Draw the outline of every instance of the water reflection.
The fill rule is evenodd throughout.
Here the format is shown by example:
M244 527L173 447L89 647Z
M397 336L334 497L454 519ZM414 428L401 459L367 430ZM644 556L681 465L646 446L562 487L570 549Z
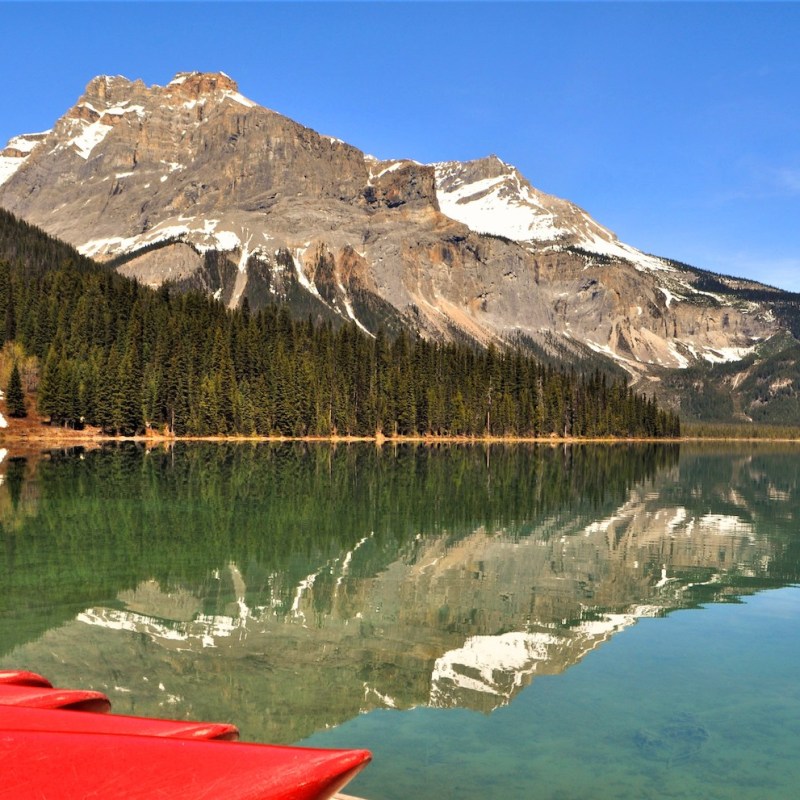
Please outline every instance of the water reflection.
M559 674L636 620L797 580L796 523L798 465L792 449L677 450L676 446L432 448L199 445L149 452L133 447L49 454L45 459L4 460L0 504L4 552L0 564L0 665L33 668L63 683L108 691L118 712L235 720L249 739L293 742L374 708L465 707L486 712L508 703L538 675Z

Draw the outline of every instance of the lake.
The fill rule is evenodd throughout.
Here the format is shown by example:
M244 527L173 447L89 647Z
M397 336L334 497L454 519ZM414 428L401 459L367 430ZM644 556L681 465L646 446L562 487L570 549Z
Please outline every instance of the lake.
M394 446L301 444L179 444L165 450L131 445L21 455L0 450L0 666L40 671L57 685L104 690L119 713L236 722L244 740L372 749L375 761L346 790L370 800L469 800L480 798L791 798L800 782L800 587L800 449L789 445Z

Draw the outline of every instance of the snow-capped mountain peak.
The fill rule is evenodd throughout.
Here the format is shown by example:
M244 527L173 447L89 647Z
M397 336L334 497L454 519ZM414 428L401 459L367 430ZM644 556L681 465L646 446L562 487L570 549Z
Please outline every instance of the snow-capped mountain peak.
M608 257L625 259L641 270L671 270L670 265L661 259L648 255L619 241L613 232L597 223L584 211L574 204L535 189L516 168L493 156L468 162L444 162L435 164L437 196L442 213L464 224L477 233L484 233L538 246L570 246Z
M337 139L320 134L246 98L226 73L180 72L162 87L111 75L92 79L79 99L48 132L15 137L0 154L0 205L99 260L116 259L121 272L155 287L168 280L181 287L203 289L232 308L247 300L252 309L271 302L293 302L304 311L354 322L365 330L410 328L430 339L464 338L481 344L523 341L562 358L609 356L638 377L696 362L740 359L781 327L766 306L709 292L697 272L630 247L572 202L538 191L515 167L494 156L471 161L426 165L407 159L378 160Z

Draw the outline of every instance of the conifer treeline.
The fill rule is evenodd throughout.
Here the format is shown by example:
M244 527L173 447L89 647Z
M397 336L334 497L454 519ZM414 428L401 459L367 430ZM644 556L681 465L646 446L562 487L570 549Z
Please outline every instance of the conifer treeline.
M166 428L178 435L246 434L302 436L398 434L471 435L665 436L678 434L677 418L658 409L654 401L634 393L621 381L609 380L599 373L587 378L543 367L517 351L476 350L465 345L440 345L402 335L391 342L380 333L374 340L350 324L338 328L293 320L284 308L270 307L255 313L228 310L203 294L171 294L167 287L155 292L108 271L64 267L32 275L6 264L0 267L0 316L3 340L16 338L42 361L38 406L55 423L68 426L95 424L107 432L132 435L148 426Z

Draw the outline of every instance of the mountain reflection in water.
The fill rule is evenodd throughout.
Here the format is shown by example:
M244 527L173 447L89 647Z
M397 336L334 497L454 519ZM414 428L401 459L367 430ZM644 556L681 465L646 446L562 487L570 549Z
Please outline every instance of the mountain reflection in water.
M291 743L374 708L465 707L487 712L508 703L538 675L561 673L636 619L797 581L796 519L798 466L792 450L741 447L722 450L658 445L543 447L398 447L302 445L179 445L168 451L126 447L49 454L46 458L4 459L0 506L4 550L0 560L0 665L36 669L60 684L106 690L119 713L234 720L248 739Z

